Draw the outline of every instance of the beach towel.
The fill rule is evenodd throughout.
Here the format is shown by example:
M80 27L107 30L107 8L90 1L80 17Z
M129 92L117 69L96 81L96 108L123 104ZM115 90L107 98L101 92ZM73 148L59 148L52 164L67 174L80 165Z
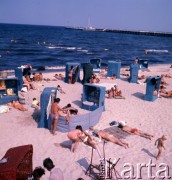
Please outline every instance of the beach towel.
M49 119L49 115L50 115L52 100L50 95L50 97L49 100L46 111L47 117L47 119Z
M7 106L0 106L0 113L5 113L9 112L9 107Z

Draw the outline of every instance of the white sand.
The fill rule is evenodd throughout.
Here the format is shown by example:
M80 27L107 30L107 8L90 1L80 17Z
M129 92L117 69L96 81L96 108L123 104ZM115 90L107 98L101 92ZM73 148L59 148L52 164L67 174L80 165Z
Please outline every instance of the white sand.
M154 135L154 137L151 141L141 137L133 135L128 135L124 140L130 144L129 150L109 142L105 146L106 158L121 158L116 168L120 172L125 169L127 169L122 166L126 163L131 163L134 167L136 173L136 167L137 163L148 163L151 158L156 167L152 167L154 176L159 168L160 163L166 163L170 168L170 173L172 176L172 143L171 139L172 137L171 133L172 123L172 113L171 109L172 103L172 99L160 98L153 102L143 100L146 90L146 85L142 85L128 82L125 76L121 76L121 79L114 80L104 79L101 80L102 83L107 83L118 84L119 89L121 89L126 99L110 99L106 98L105 103L106 110L102 115L100 121L96 126L97 128L102 129L108 128L110 122L114 120L119 121L126 121L129 126L138 128L143 131ZM57 81L42 82L43 86L39 86L40 83L35 82L35 86L40 90L31 90L27 93L25 95L27 102L26 106L30 111L23 112L13 109L9 112L4 114L0 114L0 159L4 156L7 150L12 147L29 144L32 144L34 149L33 158L33 167L42 166L42 163L45 158L50 157L56 166L61 168L64 174L66 180L70 179L74 180L80 177L84 178L86 180L92 178L86 176L81 165L83 163L86 169L90 159L92 149L81 144L75 153L71 153L69 148L64 148L55 146L54 143L65 143L69 144L69 141L65 133L58 132L56 136L53 136L48 129L41 128L37 128L37 123L33 120L31 115L34 110L30 107L33 97L40 99L41 90L45 87L56 87L58 84L62 86L66 94L57 93L61 100L60 104L63 108L67 103L70 103L79 110L79 113L86 113L88 110L83 110L78 107L81 103L82 84L78 83L72 84L67 84L60 80ZM154 144L156 139L162 136L164 134L168 134L168 139L165 143L166 150L163 152L162 157L157 161L154 156L157 154L157 150ZM151 75L172 74L172 68L168 65L163 65L159 66L153 66L149 68L151 72L140 72L140 74ZM142 168L142 178L145 180L149 179L147 174L147 168ZM52 79L55 73L43 73L43 77ZM172 90L172 79L166 77L166 81L170 84L167 88L167 90ZM95 151L94 156L94 162L97 163L99 158ZM48 179L49 175L48 170L42 178L44 180ZM99 145L102 151L102 144Z

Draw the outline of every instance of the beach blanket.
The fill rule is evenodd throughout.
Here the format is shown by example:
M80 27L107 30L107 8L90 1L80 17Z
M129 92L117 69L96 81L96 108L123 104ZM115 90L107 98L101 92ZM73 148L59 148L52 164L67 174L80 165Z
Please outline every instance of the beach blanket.
M117 126L113 126L111 127L105 128L104 131L120 139L125 139L129 134L123 131L119 128Z
M7 106L0 106L0 113L5 113L9 112L9 107Z

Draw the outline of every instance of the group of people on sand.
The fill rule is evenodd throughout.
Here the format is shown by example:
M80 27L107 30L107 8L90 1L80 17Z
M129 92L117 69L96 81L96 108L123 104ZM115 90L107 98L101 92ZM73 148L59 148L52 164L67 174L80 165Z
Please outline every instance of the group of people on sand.
M100 81L100 80L94 72L89 80L89 83L94 84L95 83L99 83Z
M65 107L61 108L59 105L60 101L60 98L55 98L55 96L53 93L51 96L52 100L51 111L51 114L50 115L52 123L51 126L51 132L54 136L56 134L56 130L58 122L60 116L66 117L66 124L69 124L70 120L70 116L74 114L75 116L78 112L79 111L75 108L70 105L72 104L69 104Z
M118 86L116 85L114 85L111 89L106 91L107 94L109 99L116 98L124 98L122 95L122 91L118 89Z
M138 128L133 128L126 125L126 122L122 121L118 123L117 122L117 127L121 129L121 130L130 134L132 134L140 136L145 138L151 140L152 137L154 137L153 135L143 132L142 131L137 129ZM163 135L163 136L159 138L155 141L155 145L157 144L158 153L156 157L157 161L159 159L162 153L163 148L165 149L164 145L164 141L167 140L167 135Z
M33 81L43 81L43 75L40 71L39 73L32 73L30 76L30 80Z
M111 134L110 134L104 130L101 130L95 129L92 127L90 127L88 132L83 130L82 126L81 125L77 125L75 130L68 132L67 136L72 142L71 148L71 152L75 152L80 142L82 142L87 145L91 147L96 150L100 158L102 158L102 157L101 153L97 144L103 139L104 141L108 141L121 146L125 148L129 148L129 144L128 143L123 141ZM118 123L117 124L116 126L123 131L129 134L137 135L145 138L151 140L152 137L155 137L152 135L141 131L141 130L127 126L125 122L122 121ZM167 140L167 136L165 135L162 136L155 141L155 145L157 144L158 153L156 157L156 159L159 159L160 155L161 156L163 148L165 149L164 145L164 141ZM94 137L98 137L100 140L98 143L94 138Z

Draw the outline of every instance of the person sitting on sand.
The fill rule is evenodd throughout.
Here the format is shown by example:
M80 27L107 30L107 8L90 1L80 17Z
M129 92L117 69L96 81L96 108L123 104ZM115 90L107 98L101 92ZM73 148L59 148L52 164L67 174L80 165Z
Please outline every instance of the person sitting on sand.
M108 98L111 99L113 98L113 88L111 88L111 89L106 91L107 95L108 93Z
M65 90L64 92L62 88L60 85L57 85L57 89L60 93L65 94Z
M26 86L28 90L33 89L35 90L35 88L33 83L30 79L28 82L27 78L28 80L27 76L23 76L23 86Z
M162 76L168 78L172 78L172 75L170 74L162 74Z
M158 160L162 153L162 151L163 147L165 151L164 142L166 139L167 141L167 137L168 136L164 135L160 138L158 138L155 142L155 146L157 142L158 155L157 153L156 159Z
M64 176L62 170L60 168L56 168L53 162L50 158L46 158L45 160L44 158L43 165L49 172L50 170L50 173L49 180L64 180Z
M36 110L40 109L39 103L36 98L33 98L33 100L31 106L33 108Z
M54 96L56 95L52 94L52 98L51 113L51 118L52 122L51 127L51 132L54 136L55 135L57 123L58 123L59 116L63 116L66 117L66 123L69 124L70 120L70 114L68 110L70 110L70 108L63 109L59 106L60 98L55 98L54 100ZM65 115L64 111L68 111L67 112Z
M39 81L43 81L43 75L40 71L39 76Z
M112 88L113 93L113 97L117 97L115 96L119 97L122 97L122 91L118 89L117 85L114 85L114 88Z
M89 134L85 131L83 131L82 126L78 125L77 124L76 129L80 130L79 131L79 134L77 138L78 139L75 139L74 143L72 149L73 147L74 152L76 150L76 146L77 146L79 142L82 142L87 145L93 147L91 148L96 149L99 156L101 158L102 156L98 147ZM73 138L71 139L71 138L73 134L72 130L71 132L68 133L68 137L69 139L73 140ZM75 131L74 131L75 133L77 132Z
M112 135L108 133L103 130L99 130L95 129L92 127L90 127L89 130L92 131L92 134L99 137L100 138L105 139L103 140L109 141L115 144L117 144L125 148L128 148L129 146L129 144L123 141Z
M19 110L22 111L28 111L28 109L23 106L23 105L18 102L20 101L15 101L13 100L9 103L6 104L9 105L9 106Z
M135 128L134 128L127 126L125 122L121 121L122 122L119 122L118 128L119 128L125 132L130 133L128 134L133 134L143 137L147 139L148 139L152 140L150 139L154 136L147 133L145 133Z

